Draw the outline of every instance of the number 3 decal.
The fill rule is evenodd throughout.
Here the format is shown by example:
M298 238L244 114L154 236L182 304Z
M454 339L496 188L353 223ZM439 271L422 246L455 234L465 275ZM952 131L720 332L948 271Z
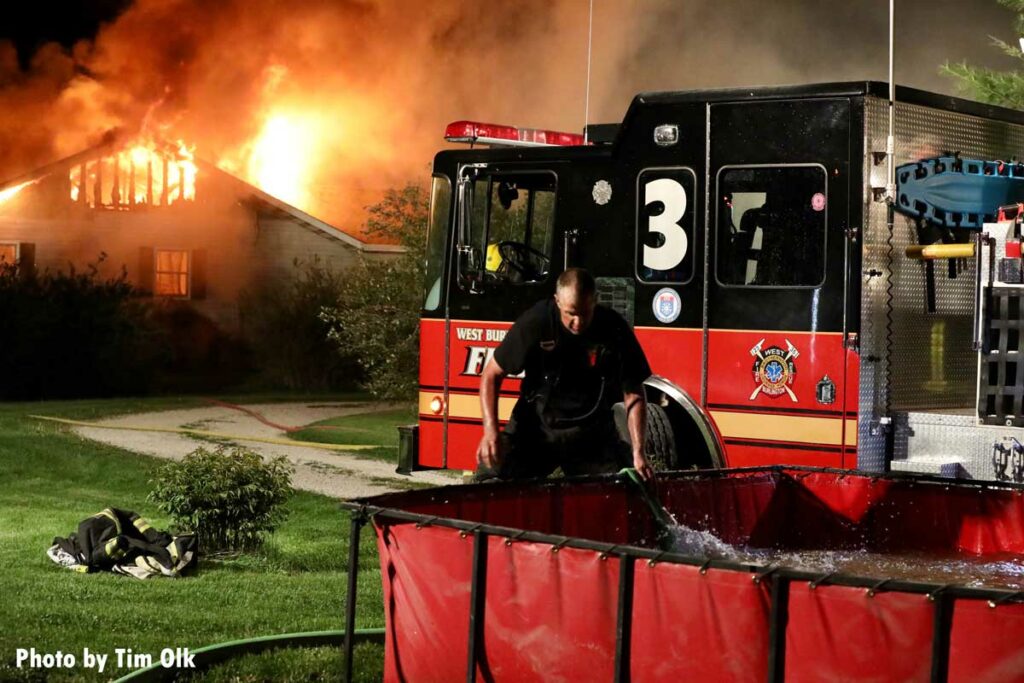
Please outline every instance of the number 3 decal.
M664 241L659 247L652 247L645 244L643 248L643 265L657 271L668 271L678 266L685 257L688 247L688 241L685 231L679 224L686 210L687 204L686 191L678 181L670 178L661 178L645 183L645 207L657 202L663 203L664 211L658 215L648 217L648 230L663 235Z

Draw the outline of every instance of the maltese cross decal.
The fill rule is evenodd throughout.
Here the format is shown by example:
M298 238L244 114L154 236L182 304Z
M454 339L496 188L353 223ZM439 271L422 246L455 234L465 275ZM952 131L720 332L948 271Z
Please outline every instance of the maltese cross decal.
M754 359L752 370L754 380L758 385L748 399L753 400L761 393L773 397L787 394L793 402L797 403L798 399L791 387L795 378L796 370L795 359L799 356L799 352L788 339L784 340L788 349L784 350L777 346L764 347L765 339L762 339L749 350Z

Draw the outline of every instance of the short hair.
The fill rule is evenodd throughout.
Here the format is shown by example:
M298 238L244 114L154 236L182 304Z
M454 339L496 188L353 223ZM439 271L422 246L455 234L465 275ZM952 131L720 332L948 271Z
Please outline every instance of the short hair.
M595 296L596 292L596 283L594 278L586 269L577 267L567 268L557 279L556 292L570 287L578 296L585 297Z

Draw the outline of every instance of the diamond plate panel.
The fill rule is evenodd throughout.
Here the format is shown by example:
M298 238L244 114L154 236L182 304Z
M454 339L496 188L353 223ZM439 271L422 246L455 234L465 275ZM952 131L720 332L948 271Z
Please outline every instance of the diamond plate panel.
M1013 437L1024 443L1024 428L981 425L974 416L931 413L908 413L896 433L897 451L905 453L907 457L893 460L892 468L899 470L938 473L937 465L958 463L971 479L994 480L999 477L993 462L993 445L1007 437ZM1013 468L1009 467L1003 478L1012 474Z
M896 213L891 250L888 243L887 205L873 200L871 188L886 186L886 161L876 164L872 152L884 152L888 130L888 103L882 99L867 96L865 107L864 188L862 260L860 413L858 466L864 469L885 469L884 435L872 427L872 420L887 413L887 387L891 392L891 408L895 411L974 407L976 399L977 359L971 343L972 330L974 261L962 261L955 278L949 277L946 262L935 262L936 313L927 313L925 265L904 257L905 246L917 243L913 221ZM988 120L963 114L896 102L896 165L957 151L967 158L996 159L1024 156L1024 126ZM887 292L890 258L893 296L891 324L887 319ZM887 364L893 377L886 377Z
M635 281L631 278L596 277L597 299L598 303L608 307L620 314L632 327L634 323L634 297Z

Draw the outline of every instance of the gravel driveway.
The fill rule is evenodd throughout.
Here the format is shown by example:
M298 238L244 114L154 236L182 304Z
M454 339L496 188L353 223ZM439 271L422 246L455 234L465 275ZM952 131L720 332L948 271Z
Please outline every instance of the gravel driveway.
M185 434L143 431L147 429L187 428L233 435L231 442L240 444L266 457L284 455L294 464L293 484L296 488L343 499L380 494L424 485L439 486L460 483L459 472L416 472L411 477L395 473L395 463L359 457L357 453L350 453L303 446L247 441L245 437L267 439L288 439L284 430L266 424L250 414L230 407L212 405L205 407L117 416L98 420L95 424L131 429L110 429L99 427L75 426L72 430L82 437L150 456L177 460L203 445L210 445L207 440ZM285 403L245 405L240 407L262 415L268 422L289 426L302 426L329 418L362 413L386 411L395 408L390 403Z

